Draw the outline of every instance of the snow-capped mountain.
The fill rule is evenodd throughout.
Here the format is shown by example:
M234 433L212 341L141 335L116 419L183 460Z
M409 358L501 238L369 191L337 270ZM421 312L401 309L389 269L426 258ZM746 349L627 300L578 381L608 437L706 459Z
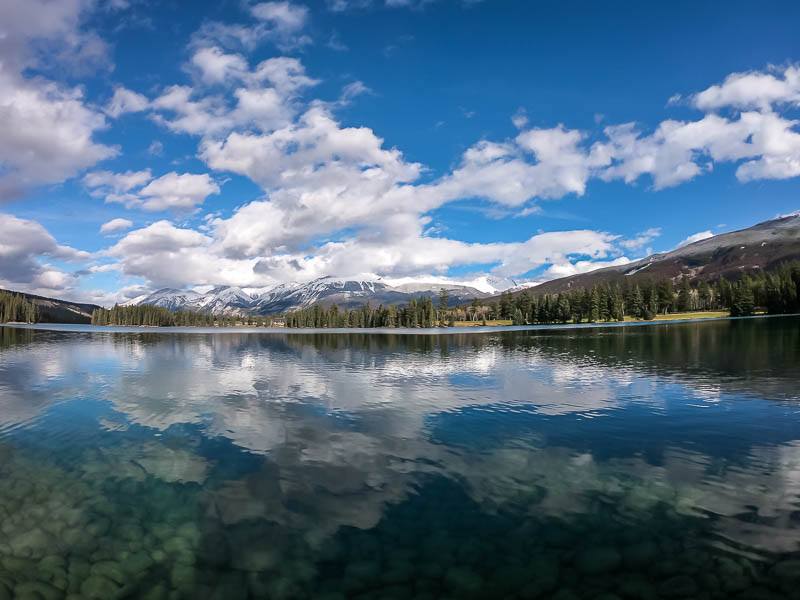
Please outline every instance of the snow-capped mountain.
M172 310L187 310L211 313L217 315L266 315L290 311L319 303L327 305L336 304L343 308L353 308L369 303L373 305L393 305L404 304L415 298L424 297L438 297L442 288L447 289L451 304L459 304L475 298L484 298L491 294L475 288L463 285L415 282L393 286L379 280L354 280L331 277L325 277L306 283L287 283L263 290L259 293L250 294L238 287L218 286L204 293L166 288L158 290L149 295L137 297L126 304L133 305L145 304L159 306Z
M192 309L203 296L197 292L190 290L181 290L173 288L164 288L147 295L139 296L123 304L130 306L144 304L162 307L172 311Z
M236 314L248 312L252 306L256 298L242 290L241 288L232 286L218 286L209 291L201 297L196 309L202 312L209 312L213 314Z

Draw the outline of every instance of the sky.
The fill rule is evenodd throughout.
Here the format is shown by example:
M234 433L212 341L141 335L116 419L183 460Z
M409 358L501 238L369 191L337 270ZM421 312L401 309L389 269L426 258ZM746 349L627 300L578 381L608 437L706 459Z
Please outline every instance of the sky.
M489 0L320 0L316 1L0 0L0 288L111 305L163 287L190 288L231 285L253 290L328 276L408 281L453 281L486 290L545 280L626 262L800 209L800 4L793 2L625 2Z

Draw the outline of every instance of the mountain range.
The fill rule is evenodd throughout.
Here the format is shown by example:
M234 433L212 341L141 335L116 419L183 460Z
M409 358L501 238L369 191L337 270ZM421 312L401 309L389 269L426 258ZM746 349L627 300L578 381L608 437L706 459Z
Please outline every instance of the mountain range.
M331 277L324 277L305 283L286 283L254 293L249 293L241 288L232 286L218 286L204 293L195 291L166 288L129 300L126 305L138 305L143 304L163 307L173 311L182 310L205 312L217 315L269 315L311 306L318 303L328 306L335 304L348 309L370 303L374 305L400 305L421 297L438 298L442 289L447 289L450 306L462 304L476 298L486 298L494 295L470 286L438 283L408 283L394 286L378 280L354 280Z

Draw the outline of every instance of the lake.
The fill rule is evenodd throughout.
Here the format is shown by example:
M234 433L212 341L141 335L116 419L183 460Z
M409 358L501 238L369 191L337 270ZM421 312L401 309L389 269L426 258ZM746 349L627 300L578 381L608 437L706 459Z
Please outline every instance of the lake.
M535 598L616 600L630 598L800 598L800 317L627 327L415 335L395 333L299 333L54 331L0 327L0 599L119 598L178 599Z

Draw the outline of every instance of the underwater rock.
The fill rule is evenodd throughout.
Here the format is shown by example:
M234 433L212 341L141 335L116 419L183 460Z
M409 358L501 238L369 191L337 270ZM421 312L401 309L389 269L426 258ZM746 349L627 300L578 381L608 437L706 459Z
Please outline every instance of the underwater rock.
M153 559L144 551L140 551L133 554L125 559L122 568L130 575L135 575L145 571L152 567L154 563Z
M197 572L193 566L182 564L175 564L171 571L171 584L179 591L189 594L195 585L197 578Z
M196 554L198 562L214 567L221 567L227 564L230 559L230 554L227 539L222 531L218 531L204 535Z
M558 584L559 576L559 566L558 561L544 556L533 558L527 568L523 569L527 583L521 587L520 595L524 598L537 598L554 590ZM504 578L509 576L505 575L497 574ZM516 577L509 579L516 582Z
M693 578L686 575L677 575L662 582L658 587L658 592L660 596L668 598L690 598L695 596L698 590L697 585Z
M187 450L170 448L159 444L146 444L140 456L134 460L139 465L150 475L169 483L186 483L193 482L202 484L206 480L209 468L207 461L201 457Z
M81 594L86 598L93 600L107 600L115 598L119 590L119 586L107 577L100 575L91 575L81 584Z
M117 563L110 561L103 561L92 564L90 571L92 575L102 576L111 580L120 585L124 584L126 580L126 576L121 567Z
M56 588L45 583L39 582L23 582L14 587L14 595L15 599L28 598L40 598L44 600L61 600L63 596L62 592Z
M576 558L576 566L582 573L590 575L597 575L613 571L621 565L622 558L619 552L613 547L598 546L598 547L587 548L579 553Z
M632 576L626 578L618 585L618 592L627 598L634 598L642 600L649 600L657 598L657 594L655 586L642 576Z
M241 546L232 545L231 566L235 569L245 571L266 571L275 567L278 563L280 559L280 548L272 545L267 546L267 540L252 540L247 545Z
M483 584L483 580L481 576L469 569L464 567L450 567L445 574L445 581L448 586L454 589L459 593L473 593L479 590Z
M626 546L623 550L623 560L625 565L629 567L636 568L646 567L655 561L659 552L658 546L652 540L645 540Z
M166 587L163 583L159 582L154 585L142 594L141 600L165 600L168 596L168 591Z
M50 534L38 528L34 528L19 533L7 540L7 543L11 553L19 557L42 558L58 546L57 540Z
M561 589L552 596L550 600L581 600L580 596L570 589Z
M800 559L795 559L791 560L784 560L775 564L770 571L771 576L780 579L800 581Z

